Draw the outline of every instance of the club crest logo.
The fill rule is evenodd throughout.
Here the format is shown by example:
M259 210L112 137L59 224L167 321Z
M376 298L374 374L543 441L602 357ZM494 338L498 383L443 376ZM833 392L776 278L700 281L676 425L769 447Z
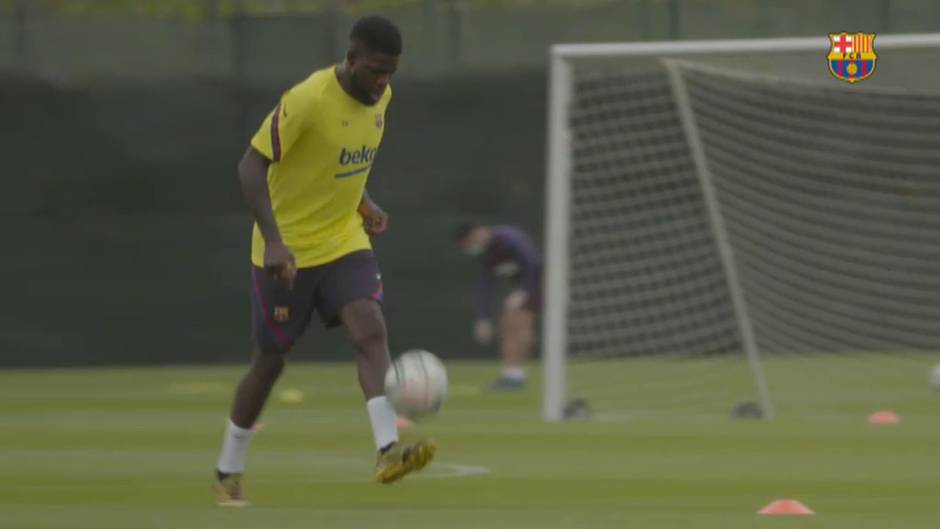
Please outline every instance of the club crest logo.
M376 114L375 117L375 123L376 127L381 129L383 126L383 116L380 114Z
M280 323L286 323L289 319L289 308L285 306L275 306L273 312L273 318L275 322Z
M827 59L829 69L833 76L846 82L853 83L869 78L875 71L877 60L877 56L874 49L874 40L876 35L872 33L853 33L842 32L829 34L830 48Z

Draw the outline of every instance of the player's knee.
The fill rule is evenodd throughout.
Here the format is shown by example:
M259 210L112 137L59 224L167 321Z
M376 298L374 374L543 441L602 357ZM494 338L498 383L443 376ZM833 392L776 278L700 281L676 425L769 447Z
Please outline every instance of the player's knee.
M522 309L528 301L528 294L524 291L520 290L516 290L507 295L503 303L503 307L504 313L517 311Z
M254 375L262 380L273 381L279 377L283 370L286 364L286 357L282 354L266 354L262 353L256 355L251 368Z
M504 310L500 318L499 323L499 331L500 335L505 336L512 331L512 325L513 319L509 311Z
M366 352L385 347L387 339L387 334L385 328L381 323L377 323L364 326L352 336L353 343L357 350L361 352Z
M381 319L368 319L359 322L355 329L350 331L350 337L353 344L357 351L365 353L378 349L384 349L387 339L387 335L384 323Z
M506 307L503 311L500 321L501 326L503 330L510 329L518 326L523 318L523 309L516 307Z
M359 352L366 352L380 348L384 349L387 339L386 327L380 308L370 300L360 300L344 308L341 314L341 318L345 325L351 342Z

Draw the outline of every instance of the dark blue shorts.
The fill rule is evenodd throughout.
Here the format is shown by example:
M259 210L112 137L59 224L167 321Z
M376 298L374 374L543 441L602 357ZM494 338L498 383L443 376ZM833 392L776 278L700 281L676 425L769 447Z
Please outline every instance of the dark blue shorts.
M253 340L260 351L271 353L286 353L303 334L315 311L327 327L340 326L339 311L351 302L361 299L372 299L379 303L383 302L383 286L377 262L371 250L364 250L348 254L334 261L313 267L299 268L291 289L262 268L252 266L252 291L251 300Z

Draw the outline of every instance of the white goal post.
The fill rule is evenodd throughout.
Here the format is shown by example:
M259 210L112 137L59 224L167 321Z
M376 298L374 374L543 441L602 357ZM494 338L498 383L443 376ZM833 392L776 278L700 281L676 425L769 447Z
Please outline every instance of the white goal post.
M701 286L706 282L697 278L696 289L717 289L727 300L732 337L720 339L736 343L735 349L746 354L763 418L773 418L774 408L762 365L761 349L748 301L748 289L742 284L735 244L730 239L720 192L710 168L708 148L703 145L703 132L685 80L686 61L702 56L734 58L736 54L771 56L790 53L816 54L818 71L827 76L825 55L831 46L826 34L818 37L759 39L580 44L560 44L551 46L548 101L545 233L545 306L541 337L543 362L543 418L547 421L561 421L568 398L567 383L572 327L586 335L592 326L572 320L571 301L583 289L587 298L591 287L572 282L572 259L588 259L572 249L572 242L589 233L615 226L618 218L598 222L577 233L572 210L578 199L573 193L573 178L578 170L606 183L620 162L619 151L632 147L607 139L607 134L619 134L617 124L591 130L593 143L587 144L583 131L579 134L572 122L580 120L581 126L603 106L625 112L620 103L632 93L602 87L589 95L591 107L574 116L572 109L578 94L579 68L581 64L626 60L656 61L665 73L663 85L657 85L658 99L669 99L678 118L678 125L698 187L705 227L724 285ZM875 42L876 51L933 48L940 54L940 34L911 34L907 35L877 35ZM597 359L618 356L617 340L640 340L618 332L623 323L614 319L607 323L610 339L599 345L583 345L580 355L590 357L595 346ZM591 191L596 201L607 200L609 211L641 205L641 195L625 189L622 203L617 205L618 196L602 185ZM658 152L653 141L628 163L651 163L661 171L669 152ZM605 254L592 261L600 274L616 275L616 254ZM832 90L858 89L857 93L878 92L863 83L851 85L831 78L813 81L817 83L830 82ZM599 205L581 205L586 223L604 214ZM583 319L602 319L610 304L585 309ZM922 104L935 113L935 99L911 101L903 100L905 110ZM726 59L723 65L731 65L721 75L722 82L736 83L734 63ZM591 153L597 165L579 169L578 152ZM929 314L940 307L940 297L921 302ZM836 348L842 345L837 338L826 337L824 343ZM893 341L872 336L871 343L879 345ZM817 103L808 100L806 110L811 113ZM864 346L868 343L845 343L846 348ZM773 336L781 343L790 344L789 338ZM930 165L925 163L910 170L917 172ZM679 231L675 244L681 246L683 236ZM793 98L798 105L800 93ZM728 350L724 346L711 349ZM926 137L933 138L931 129Z

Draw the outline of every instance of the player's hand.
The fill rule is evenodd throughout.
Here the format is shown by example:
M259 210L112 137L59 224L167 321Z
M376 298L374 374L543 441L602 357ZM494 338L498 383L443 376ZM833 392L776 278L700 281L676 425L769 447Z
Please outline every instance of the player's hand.
M494 329L493 324L490 320L484 319L476 321L474 325L474 337L479 344L483 345L487 345L492 342L494 335Z
M359 212L363 219L365 230L371 237L382 233L387 229L389 221L389 217L386 212L371 200L364 200L359 208Z
M283 242L274 242L265 244L264 259L264 268L278 280L283 282L288 288L292 287L294 279L296 275L296 268L295 257Z

